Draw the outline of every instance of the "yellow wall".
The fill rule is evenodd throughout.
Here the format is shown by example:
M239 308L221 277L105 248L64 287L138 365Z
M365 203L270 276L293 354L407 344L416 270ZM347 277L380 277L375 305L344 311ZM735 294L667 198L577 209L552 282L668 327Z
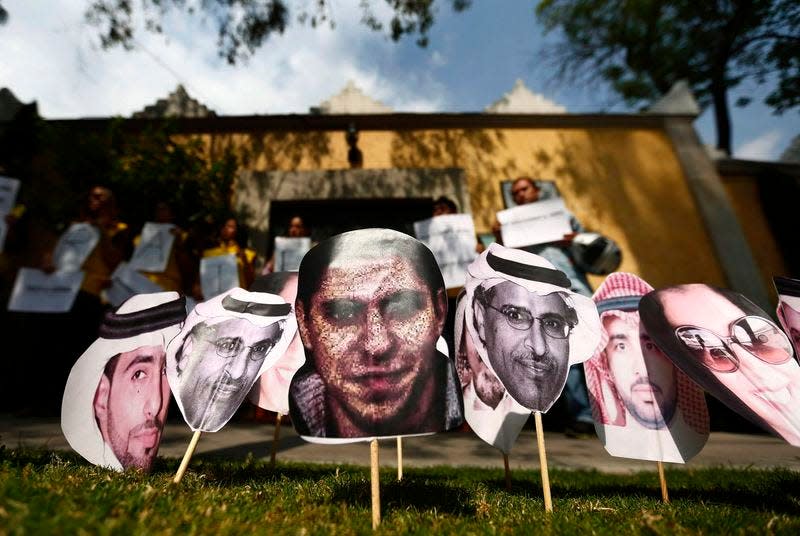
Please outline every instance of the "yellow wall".
M763 281L770 295L770 299L777 303L777 296L772 279L774 275L786 275L788 271L782 255L767 222L759 196L758 183L754 177L742 176L728 176L723 178L723 183L730 198L737 216L741 224L762 276Z
M637 273L656 287L687 282L702 282L725 286L726 281L671 144L664 133L659 129L598 128L527 128L396 131L360 131L358 146L363 151L365 169L402 168L463 168L468 179L472 212L478 232L488 232L496 211L503 209L499 182L523 174L538 178L555 180L568 206L588 230L598 231L618 241L624 255L621 270ZM204 139L213 154L227 147L234 148L243 158L243 168L257 170L283 170L348 169L347 148L344 132L268 132L253 134L207 134ZM592 282L596 286L601 279L595 277Z

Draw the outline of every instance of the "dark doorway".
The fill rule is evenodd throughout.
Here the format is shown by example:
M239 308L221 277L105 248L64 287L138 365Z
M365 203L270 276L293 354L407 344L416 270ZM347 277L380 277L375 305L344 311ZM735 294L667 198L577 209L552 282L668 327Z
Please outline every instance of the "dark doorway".
M312 241L317 242L346 231L368 228L388 228L414 236L413 222L432 217L432 198L410 198L400 199L372 198L370 199L335 199L272 201L270 209L268 244L265 254L268 259L271 255L275 236L286 236L290 218L299 215L311 229Z

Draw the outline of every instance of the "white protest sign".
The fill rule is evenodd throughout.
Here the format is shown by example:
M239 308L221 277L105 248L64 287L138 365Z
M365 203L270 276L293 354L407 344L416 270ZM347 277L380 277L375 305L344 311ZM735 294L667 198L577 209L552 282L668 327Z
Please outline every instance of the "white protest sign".
M233 288L240 286L237 262L236 256L232 254L202 258L200 264L200 275L202 292L205 299L209 299Z
M21 312L57 313L66 312L70 310L80 288L84 275L83 271L71 272L55 272L50 274L31 268L21 268L18 273L8 305L8 310Z
M133 269L129 263L121 262L112 274L111 278L112 282L112 286L105 291L107 300L116 308L131 297L138 294L145 294L163 292L164 289Z
M570 221L570 216L561 197L518 206L498 212L496 217L501 225L501 230L504 246L514 248L563 240L564 235L573 233Z
M60 237L55 249L53 260L55 266L58 271L78 271L88 257L99 241L100 237L100 231L95 227L88 223L73 223Z
M275 237L275 266L274 271L294 271L298 270L303 256L307 253L311 246L311 241L309 237Z
M477 256L475 249L476 241L474 224L470 215L466 214L448 214L413 223L416 237L431 249L441 270L446 288L455 288L462 287L466 279L467 267Z
M166 268L175 239L173 232L174 224L148 222L143 226L139 243L136 247L129 263L131 268L135 270L157 273L163 272Z
M0 176L0 215L5 215L11 212L14 207L16 201L16 197L20 186L20 180L4 176Z

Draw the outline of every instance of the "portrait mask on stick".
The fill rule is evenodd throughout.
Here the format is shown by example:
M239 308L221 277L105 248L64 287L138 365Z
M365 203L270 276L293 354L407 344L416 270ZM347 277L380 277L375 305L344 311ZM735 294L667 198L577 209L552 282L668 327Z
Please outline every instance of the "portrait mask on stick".
M167 374L178 404L187 423L194 431L217 432L232 417L260 375L276 363L286 350L296 330L296 324L289 304L277 295L249 292L239 288L234 288L210 300L197 304L189 315L179 336L167 348Z
M782 437L792 445L800 446L800 367L794 357L791 341L765 312L739 293L702 284L688 284L660 289L645 295L640 305L640 315L647 331L668 357L696 383L735 411L756 424Z
M413 237L387 229L365 229L337 235L318 244L307 253L300 266L296 306L298 327L306 353L306 361L294 377L290 387L290 413L295 427L307 440L342 441L438 432L459 426L463 419L459 389L453 361L435 349L446 319L447 301L442 276L431 251Z
M638 311L641 298L654 289L643 280L632 274L616 272L608 276L593 296L599 313L603 330L600 345L592 358L584 363L589 394L596 430L607 451L614 456L668 462L683 463L698 453L706 442L709 430L709 419L703 392L664 355L641 324Z
M458 354L464 356L470 365L473 381L465 384L463 392L467 421L476 433L487 442L507 452L531 411L547 412L559 396L565 384L569 367L590 357L600 338L599 318L592 300L571 291L568 277L542 257L520 250L493 244L469 266L464 298L460 299L456 314L456 342L460 345Z
M76 362L71 371L65 388L62 406L62 430L71 447L92 463L118 470L133 468L149 471L157 454L169 403L170 391L165 372L167 345L179 332L186 315L185 300L174 292L135 295L123 303L115 313L106 313L99 331L99 337Z

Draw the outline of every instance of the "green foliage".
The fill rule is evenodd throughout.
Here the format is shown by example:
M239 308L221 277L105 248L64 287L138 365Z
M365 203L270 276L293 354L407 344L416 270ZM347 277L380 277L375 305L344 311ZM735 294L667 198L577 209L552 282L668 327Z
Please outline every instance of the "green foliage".
M757 0L741 1L719 0L539 0L536 13L547 31L560 30L563 39L553 50L552 60L558 76L589 84L602 78L631 105L647 105L669 90L676 81L686 79L702 106L714 103L720 148L730 149L726 92L748 78L775 86L765 102L780 113L800 104L800 4L795 0Z
M238 164L236 156L228 148L220 159L213 160L208 156L200 138L175 137L173 126L168 122L151 122L141 131L133 130L127 120L120 118L111 120L107 127L99 130L71 122L45 122L34 113L16 118L0 136L0 164L8 175L22 179L20 199L39 223L57 232L77 217L88 190L96 184L109 186L115 193L121 219L136 228L153 217L156 203L163 200L172 206L178 223L187 227L202 222L219 222L232 214L232 188Z
M297 23L315 27L326 24L335 27L330 0L313 0L311 8L306 1L278 0L143 0L136 2L129 0L93 0L85 13L87 22L100 28L101 42L104 48L120 46L130 50L134 46L137 17L142 17L146 30L157 33L163 33L162 20L170 11L181 11L190 16L207 16L216 23L219 55L232 64L246 60L274 34L282 34L291 22L293 14ZM418 35L417 44L423 47L428 44L428 32L433 23L436 10L436 0L384 0L393 13L387 22L378 17L372 8L374 1L360 0L363 24L376 31L386 31L395 42L406 35ZM452 9L458 12L468 8L472 0L449 0Z
M133 472L119 474L89 465L76 455L41 451L0 449L0 533L17 534L75 533L242 534L367 534L371 532L369 469L356 467L282 463L272 472L264 462L195 459L180 485L170 484L179 460L159 460L151 476ZM655 473L612 475L583 471L551 471L554 513L544 513L538 471L513 471L513 490L505 491L501 470L440 467L406 470L400 483L392 469L381 470L382 523L377 533L400 534L797 534L800 529L800 476L796 472L719 469L667 471L672 503L662 504Z
M202 221L219 223L232 213L232 187L238 165L235 155L228 149L220 160L210 161L199 138L191 138L178 142L174 140L173 128L169 122L153 124L140 133L125 133L123 121L112 124L109 134L111 163L107 183L117 195L126 220L132 224L137 225L152 219L154 206L160 201L168 202L175 212L179 223L192 225Z

